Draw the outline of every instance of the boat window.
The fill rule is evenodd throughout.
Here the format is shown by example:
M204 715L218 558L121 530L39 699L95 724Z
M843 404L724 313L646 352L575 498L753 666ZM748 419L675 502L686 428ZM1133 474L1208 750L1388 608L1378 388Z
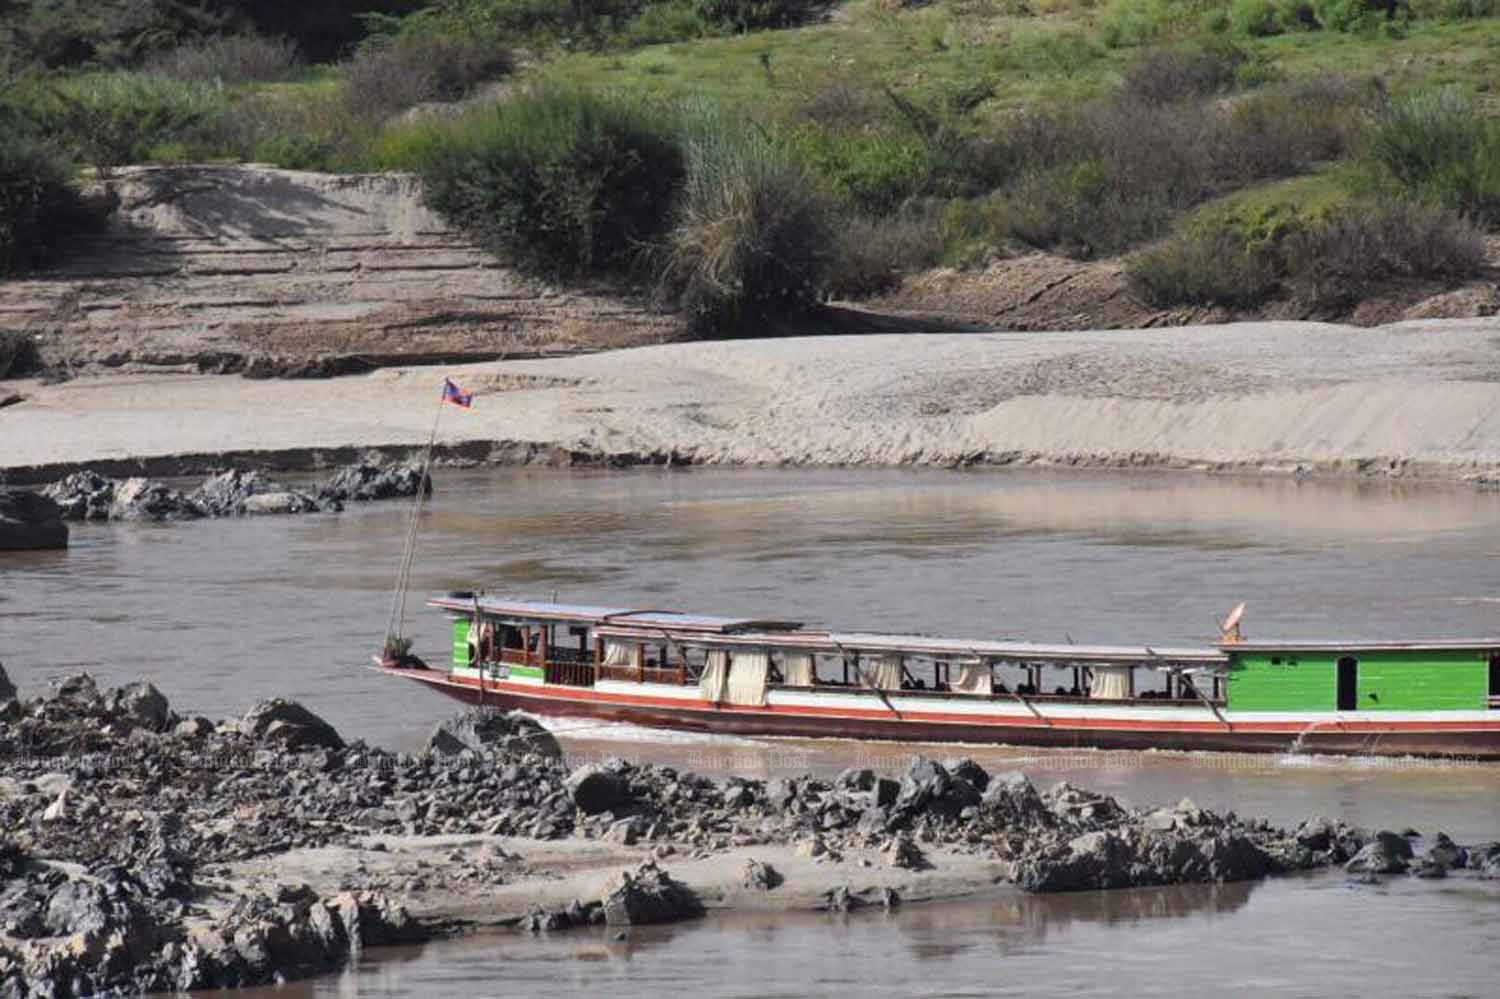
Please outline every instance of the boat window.
M1341 657L1337 663L1337 709L1343 711L1357 710L1358 705L1358 661L1352 657Z
M502 644L504 648L511 649L519 649L523 647L522 637L520 629L511 625L502 625Z

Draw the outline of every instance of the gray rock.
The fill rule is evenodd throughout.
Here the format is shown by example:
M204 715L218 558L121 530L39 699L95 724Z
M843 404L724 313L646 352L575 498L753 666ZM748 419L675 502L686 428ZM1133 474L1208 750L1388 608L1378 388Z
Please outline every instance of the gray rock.
M281 515L319 512L321 508L317 502L307 495L292 491L262 492L246 498L242 507L242 512L247 515Z
M772 866L752 858L746 860L742 876L742 884L747 888L765 891L773 890L784 882L784 877Z
M1374 839L1359 850L1346 864L1346 870L1351 873L1393 874L1407 872L1413 853L1410 843L1405 837L1389 831L1379 831Z
M141 477L133 477L115 486L108 519L127 521L160 521L198 519L206 516L205 511L184 494L161 483Z
M45 488L42 492L57 503L65 520L108 520L118 482L90 470L84 470L69 475Z
M907 836L901 835L893 838L882 854L890 866L910 870L924 870L931 866L921 849Z
M1314 851L1328 851L1335 841L1338 830L1337 824L1331 819L1320 816L1305 820L1298 828L1295 835L1298 844Z
M673 879L653 861L647 861L634 871L625 871L610 880L602 894L602 903L606 924L611 925L640 925L674 922L703 915L702 904L689 888Z
M151 684L146 682L135 682L111 691L106 700L108 711L115 716L127 719L133 724L153 732L162 732L173 726L176 721L165 696Z
M276 698L257 703L239 721L240 731L253 740L278 745L291 751L313 748L344 749L345 743L332 726L308 709L293 701Z
M1460 869L1466 867L1468 862L1468 851L1463 847L1456 844L1444 833L1438 832L1431 847L1427 850L1426 857L1448 869Z
M110 927L113 919L109 900L102 887L91 882L68 881L57 887L48 900L43 918L45 928L49 935L64 936L79 933L99 933Z
M431 495L432 485L430 477L423 479L420 468L414 464L388 466L363 462L339 469L332 478L319 489L317 496L320 501L358 502L416 495L419 482L424 483L426 494Z
M56 549L68 547L69 531L62 518L62 511L56 502L43 494L12 488L0 488L0 551Z
M984 768L971 758L965 757L946 764L949 773L956 778L966 781L982 794L987 788L990 781L990 775Z
M586 814L595 814L616 809L630 800L630 791L627 782L618 774L596 765L586 765L573 772L567 779L565 786L573 804Z
M220 517L253 514L289 514L317 512L321 509L320 504L312 497L264 477L257 471L230 470L209 477L189 498L210 516Z
M988 783L981 800L981 808L1012 825L1051 824L1054 820L1053 815L1034 786L1023 773L1016 771L993 777Z
M823 908L832 912L847 913L865 907L869 903L859 895L853 892L846 886L838 886L825 893L825 900Z
M0 702L11 700L17 697L17 689L9 679L3 667L3 663L0 663Z
M427 751L446 756L455 756L466 750L512 754L534 753L549 759L562 759L563 751L556 738L542 725L519 712L502 712L492 709L475 709L438 724L428 742Z

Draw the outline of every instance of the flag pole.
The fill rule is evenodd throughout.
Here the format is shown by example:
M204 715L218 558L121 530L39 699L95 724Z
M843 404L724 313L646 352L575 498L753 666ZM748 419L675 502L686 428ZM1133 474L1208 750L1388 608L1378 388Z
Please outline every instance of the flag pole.
M391 610L388 619L386 642L388 649L393 641L399 642L403 636L405 603L415 551L417 530L421 508L428 490L429 475L435 441L442 413L447 397L445 380L445 388L440 397L425 450L424 457L419 467L419 477L393 593Z

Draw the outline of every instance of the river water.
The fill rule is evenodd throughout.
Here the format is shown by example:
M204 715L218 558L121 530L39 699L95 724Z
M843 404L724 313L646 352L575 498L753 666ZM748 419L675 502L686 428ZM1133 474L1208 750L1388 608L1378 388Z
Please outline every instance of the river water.
M430 661L446 657L447 623L417 596L431 590L476 587L534 597L801 619L813 626L1049 640L1205 643L1234 602L1248 601L1247 634L1257 637L1432 637L1500 634L1500 495L1458 486L1248 479L1156 474L659 470L616 472L489 470L444 473L423 522L407 628ZM480 938L373 956L346 974L274 993L283 996L653 995L686 988L703 995L1190 995L1223 986L1254 995L1491 995L1500 993L1500 888L1459 879L1358 888L1333 875L1260 884L1038 899L993 892L971 903L852 918L720 916L691 926L633 933L627 942L585 932L546 940ZM0 563L0 658L24 694L40 693L49 680L84 668L107 684L145 677L164 689L179 712L225 717L273 694L302 700L350 737L414 749L452 704L364 669L383 634L407 515L405 504L373 504L335 515L162 525L80 525L67 552L7 556ZM1044 787L1063 778L1143 806L1189 796L1202 805L1289 823L1319 812L1367 825L1443 830L1461 841L1500 838L1500 767L1447 762L1054 752L975 746L964 751L992 769L1022 768ZM833 772L855 763L896 770L920 747L818 740L719 739L560 722L568 750L665 762L713 773Z

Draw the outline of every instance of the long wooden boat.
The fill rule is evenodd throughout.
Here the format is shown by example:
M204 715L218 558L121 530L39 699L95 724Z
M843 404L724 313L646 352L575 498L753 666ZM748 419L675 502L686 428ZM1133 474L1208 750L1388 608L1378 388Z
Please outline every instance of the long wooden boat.
M1500 760L1500 640L1408 642L1278 642L1242 640L1236 611L1217 643L1196 648L1052 644L809 630L795 622L697 615L672 611L574 605L451 592L427 602L452 618L452 660L438 669L411 657L379 660L376 668L472 704L714 733L1113 748L1438 756Z

